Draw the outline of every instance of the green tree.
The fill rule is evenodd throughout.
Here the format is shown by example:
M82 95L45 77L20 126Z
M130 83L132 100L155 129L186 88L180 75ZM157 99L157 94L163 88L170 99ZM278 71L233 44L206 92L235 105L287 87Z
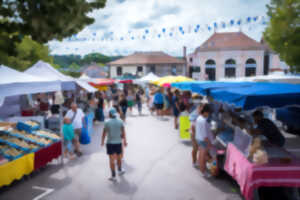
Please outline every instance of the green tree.
M111 61L111 58L102 54L98 53L93 53L85 55L82 61L84 64L99 63L107 63Z
M74 63L72 63L68 68L68 70L74 72L78 72L80 70L80 66L78 64Z
M0 22L1 30L5 30L9 34L17 32L21 37L25 35L31 36L32 39L40 43L45 43L51 40L56 39L61 40L66 37L70 36L77 33L84 28L84 27L93 23L94 19L87 15L95 9L99 9L105 7L106 0L64 0L41 0L37 1L29 0L0 0L0 18L2 19Z
M270 46L275 52L279 54L281 59L291 66L293 71L300 71L300 0L271 0L271 4L267 6L268 10L268 16L270 16L270 22L264 33L264 37Z
M53 57L49 55L50 52L48 47L30 39L31 38L27 36L22 39L21 43L16 43L15 46L15 54L12 56L7 53L3 52L0 52L0 58L1 63L10 67L12 67L18 70L24 70L31 66L35 63L40 60L42 60L49 63L53 65ZM57 65L54 66L57 67Z

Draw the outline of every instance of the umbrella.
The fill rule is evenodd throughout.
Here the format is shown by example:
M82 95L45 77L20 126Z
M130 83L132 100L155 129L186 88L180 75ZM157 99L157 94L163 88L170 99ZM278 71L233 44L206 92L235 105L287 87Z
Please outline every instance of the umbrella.
M92 82L89 82L89 84L95 87L102 86L112 85L116 82L115 81L114 79L96 79Z
M171 83L182 82L190 81L194 81L193 79L183 76L166 76L164 77L163 77L155 81L152 81L152 83L157 85L160 86L165 86L169 87Z

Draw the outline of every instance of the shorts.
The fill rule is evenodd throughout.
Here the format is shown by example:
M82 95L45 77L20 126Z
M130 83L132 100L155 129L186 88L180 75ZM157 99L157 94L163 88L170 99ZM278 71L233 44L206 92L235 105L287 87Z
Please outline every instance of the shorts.
M72 141L68 140L64 140L64 144L65 148L69 151L68 152L72 153L73 152L73 148Z
M80 128L78 129L74 129L75 136L74 134L74 140L77 140L77 142L80 138L81 133L82 129Z
M128 107L133 107L134 103L133 101L129 100L128 101Z
M208 147L206 146L208 146L206 141L197 140L197 145L198 143L199 147L201 147L205 149Z
M175 117L179 117L180 113L178 110L173 108L173 114Z
M106 144L107 152L108 155L112 155L115 154L119 155L122 154L122 145L121 143L119 144Z
M162 110L163 108L163 104L155 104L155 108L158 110Z

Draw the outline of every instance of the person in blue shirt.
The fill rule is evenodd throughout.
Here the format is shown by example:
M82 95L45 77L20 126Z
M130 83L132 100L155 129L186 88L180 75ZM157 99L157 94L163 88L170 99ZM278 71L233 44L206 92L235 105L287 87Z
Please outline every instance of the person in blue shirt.
M75 157L73 151L72 142L75 136L74 129L70 118L64 118L63 133L64 139L64 143L65 149L64 154L67 158L68 156L70 160L73 160Z
M108 179L116 182L115 162L117 159L117 163L119 175L123 175L125 172L122 168L122 151L123 153L122 146L122 138L124 141L124 146L127 146L127 142L126 137L124 125L122 120L118 118L117 117L117 112L115 108L110 108L109 113L109 118L110 119L105 122L103 131L102 136L101 146L104 146L104 142L106 137L107 137L106 147L110 162L110 166L112 174L112 177Z
M162 93L162 89L158 89L155 95L154 96L154 102L153 102L155 106L157 113L158 116L162 116L163 106L164 108L164 98Z
M175 90L175 92L172 98L173 116L174 114L174 125L175 129L178 129L179 128L178 119L178 118L180 114L180 104L179 106L180 102L179 103L180 99L180 94L179 90Z

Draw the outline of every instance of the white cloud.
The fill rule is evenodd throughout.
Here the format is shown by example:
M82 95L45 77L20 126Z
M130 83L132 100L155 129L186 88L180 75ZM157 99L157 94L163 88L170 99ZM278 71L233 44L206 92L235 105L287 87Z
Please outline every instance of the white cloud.
M207 31L207 25L213 26L214 22L228 22L232 19L241 19L245 20L249 15L250 17L266 15L266 5L270 0L251 1L249 0L228 0L224 1L218 0L129 0L108 0L105 8L93 12L89 15L95 18L95 23L85 28L85 29L77 35L82 38L97 38L93 40L77 42L70 42L66 41L60 42L50 42L50 46L52 50L52 54L67 54L74 53L83 55L93 52L98 52L110 55L125 55L137 51L156 51L161 50L176 56L182 56L182 47L185 45L190 53L213 33ZM242 26L242 30L251 37L259 41L265 26L252 24ZM220 31L238 31L239 27L229 27ZM183 36L178 30L179 25L183 27L185 33ZM194 34L194 29L198 23L200 26L200 31ZM141 37L145 34L145 28L150 31L145 40ZM113 37L114 41L106 40L102 41L103 36L107 39ZM164 27L166 29L166 33L161 32ZM174 32L171 38L169 32ZM125 39L120 41L121 36ZM162 35L158 39L158 34ZM134 36L134 40L130 39Z

